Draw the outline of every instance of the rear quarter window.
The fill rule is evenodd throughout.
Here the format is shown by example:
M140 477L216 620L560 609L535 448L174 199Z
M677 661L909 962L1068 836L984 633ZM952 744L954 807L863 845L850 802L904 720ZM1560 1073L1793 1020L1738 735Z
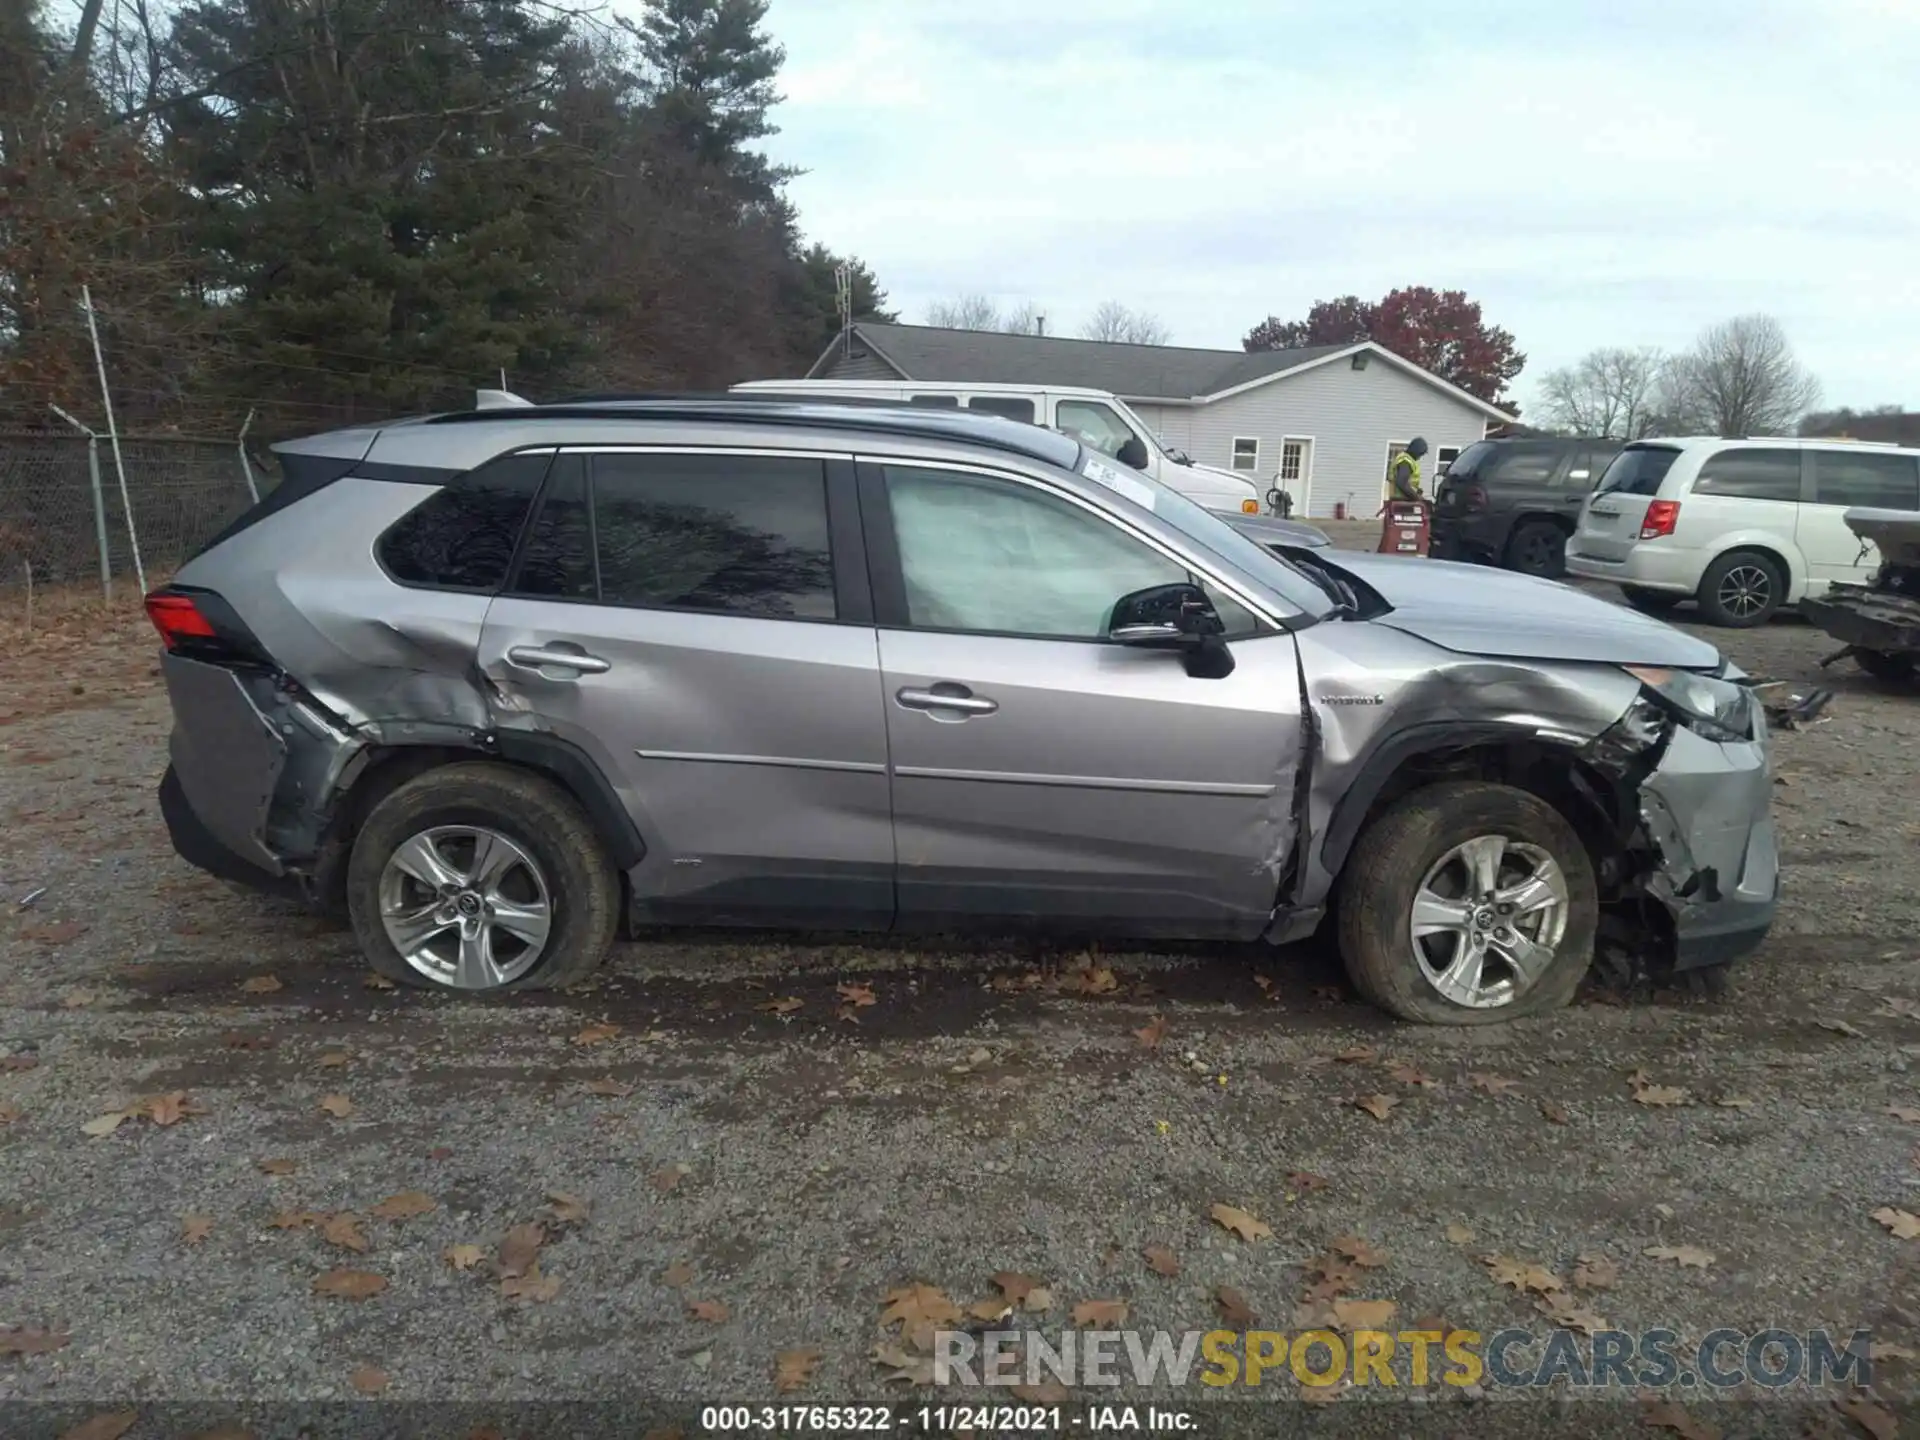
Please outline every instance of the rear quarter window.
M1703 462L1691 488L1693 494L1747 499L1798 502L1801 492L1801 451L1793 449L1778 450L1748 448L1719 451Z
M1615 493L1645 497L1656 496L1680 451L1670 447L1631 447L1621 451L1608 465L1596 488L1596 493Z
M391 527L376 545L378 557L391 577L403 585L493 593L503 584L523 525L552 458L551 452L502 456L450 481Z

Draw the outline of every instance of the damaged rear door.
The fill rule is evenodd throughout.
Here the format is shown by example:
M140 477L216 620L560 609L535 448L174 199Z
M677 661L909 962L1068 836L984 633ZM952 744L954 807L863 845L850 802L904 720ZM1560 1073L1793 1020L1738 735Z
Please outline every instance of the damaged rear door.
M870 549L891 767L900 924L922 928L1042 923L1127 933L1254 937L1267 925L1295 835L1293 806L1302 735L1296 643L1217 595L1237 665L1222 679L1191 677L1176 654L1129 649L1105 638L1112 603L1137 588L1204 578L1094 509L1020 477L889 463L861 465L861 508Z

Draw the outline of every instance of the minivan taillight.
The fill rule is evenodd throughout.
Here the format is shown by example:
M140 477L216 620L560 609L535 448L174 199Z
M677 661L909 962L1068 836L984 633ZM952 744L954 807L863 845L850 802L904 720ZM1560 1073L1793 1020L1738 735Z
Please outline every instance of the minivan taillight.
M200 611L191 597L185 594L156 591L145 598L146 611L168 650L174 650L183 639L217 639L217 632L211 622Z
M1654 500L1648 504L1638 538L1643 541L1672 535L1675 530L1681 503L1676 501Z

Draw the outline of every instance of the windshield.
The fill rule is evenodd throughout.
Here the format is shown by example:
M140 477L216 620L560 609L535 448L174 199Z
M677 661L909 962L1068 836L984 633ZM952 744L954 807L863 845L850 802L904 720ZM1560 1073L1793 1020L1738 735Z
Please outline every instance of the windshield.
M1622 450L1608 466L1594 492L1595 496L1615 492L1640 496L1654 496L1680 451L1671 447L1631 446Z
M1496 448L1491 442L1483 441L1470 445L1453 460L1446 471L1446 479L1466 481L1473 479L1476 471L1482 463L1496 452Z

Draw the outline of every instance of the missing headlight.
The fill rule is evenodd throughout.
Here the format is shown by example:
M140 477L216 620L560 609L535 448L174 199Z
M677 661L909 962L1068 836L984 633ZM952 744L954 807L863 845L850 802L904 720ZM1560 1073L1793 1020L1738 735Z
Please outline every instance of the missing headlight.
M1624 666L1625 671L1643 684L1646 694L1674 717L1704 738L1725 744L1751 741L1754 737L1754 699L1746 687L1690 671L1650 667Z

